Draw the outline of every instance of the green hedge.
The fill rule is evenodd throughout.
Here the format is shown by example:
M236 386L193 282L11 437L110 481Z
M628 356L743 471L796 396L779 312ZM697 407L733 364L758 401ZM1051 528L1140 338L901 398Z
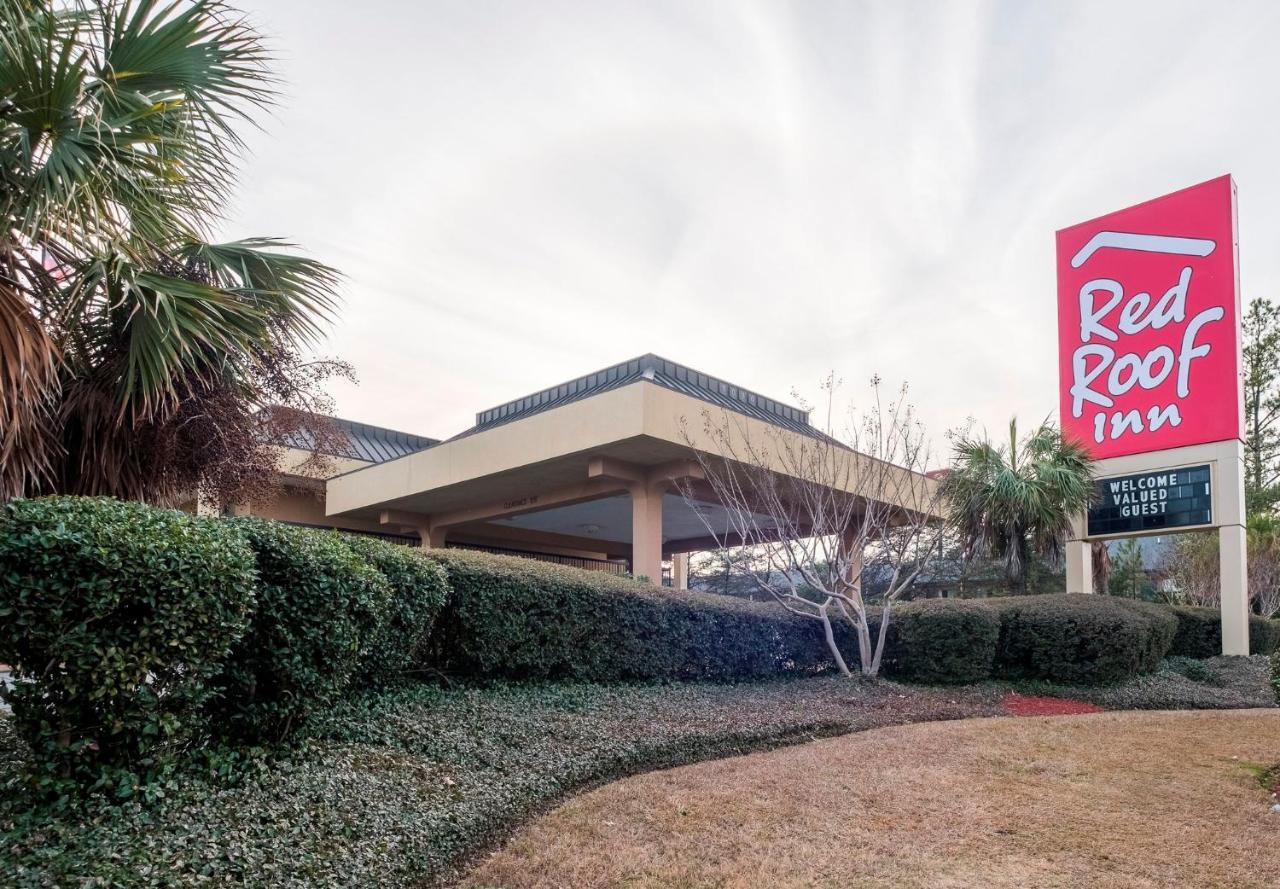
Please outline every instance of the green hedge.
M994 609L1001 617L1001 631L995 659L995 674L1009 678L1085 684L1115 683L1155 670L1170 649L1179 623L1166 607L1100 595L1052 594L981 600L973 604Z
M425 645L448 593L448 582L444 571L438 563L426 557L421 551L364 536L346 535L343 541L387 580L390 586L390 598L377 628L357 669L357 681L366 686L383 686L400 679L416 667L423 658Z
M993 609L978 607L969 602L949 600L929 600L907 603L892 609L887 633L884 667L889 675L911 681L930 683L970 683L991 678L1001 627L1000 617Z
M389 582L336 533L304 529L266 520L246 518L225 521L228 527L240 534L253 550L258 573L257 605L248 631L230 653L216 681L221 692L213 708L224 734L236 740L273 743L285 740L317 710L333 703L352 684L354 672L377 634L392 596Z
M1277 700L1277 704L1280 705L1280 646L1271 654L1271 684Z
M833 666L817 622L785 613L775 602L753 603L730 597L663 590L621 578L529 560L449 549L429 554L447 568L452 593L430 641L429 665L461 677L526 680L563 679L596 682L667 679L730 681L815 673ZM890 621L883 668L887 676L921 682L975 682L993 676L1086 684L1118 682L1155 669L1168 651L1178 623L1165 607L1102 596L1043 595L978 601L930 600L897 606ZM857 642L849 625L837 621L838 642L852 670L857 670Z
M663 679L729 681L816 673L832 665L818 622L786 613L775 603L759 603L695 592L665 590L632 580L532 560L457 550L442 550L429 554L446 568L452 592L431 639L430 665L452 674L489 679L500 678L521 680L568 679L596 682Z
M1171 610L1179 622L1170 655L1203 659L1219 656L1222 651L1221 618L1220 609L1186 606L1175 606ZM1280 620L1269 620L1253 614L1249 617L1250 653L1268 655L1280 647Z
M0 662L9 663L20 682L3 694L13 709L15 722L42 763L88 784L120 781L117 792L129 793L130 775L153 773L169 753L191 742L202 730L198 707L211 695L208 681L247 626L254 599L253 554L233 528L182 513L104 498L53 498L11 501L0 508Z

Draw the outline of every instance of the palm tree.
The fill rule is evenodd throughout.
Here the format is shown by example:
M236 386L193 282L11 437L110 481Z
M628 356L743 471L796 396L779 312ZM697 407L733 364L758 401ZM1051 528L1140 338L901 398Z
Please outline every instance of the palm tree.
M1093 477L1087 452L1082 445L1065 440L1057 428L1046 420L1027 437L1019 439L1016 419L1010 421L1008 441L1002 444L961 435L956 441L953 465L941 484L951 518L970 554L1002 560L1011 587L1026 592L1028 566L1033 552L1052 564L1060 564L1071 517L1087 507L1093 492Z
M0 0L0 498L60 490L152 498L164 493L150 441L171 425L202 411L202 398L256 400L255 376L270 372L271 356L312 343L334 308L337 276L331 268L288 252L290 245L266 237L212 244L211 236L234 180L235 158L243 147L235 128L272 103L274 88L263 44L241 16L218 0L179 0L162 6L150 0Z

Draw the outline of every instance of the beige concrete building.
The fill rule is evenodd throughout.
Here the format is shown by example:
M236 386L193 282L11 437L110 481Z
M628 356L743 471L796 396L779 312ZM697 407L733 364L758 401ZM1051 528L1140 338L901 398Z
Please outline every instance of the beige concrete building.
M680 490L697 490L701 469L692 448L715 455L703 424L706 413L729 415L742 430L801 436L821 435L810 423L807 412L654 355L645 355L479 412L474 426L444 441L344 422L352 446L334 457L341 471L323 482L288 473L308 453L307 442L289 442L283 454L287 493L276 503L237 509L302 524L384 535L423 546L480 548L619 573L629 571L657 582L662 577L681 589L687 585L688 554L715 546L706 524L723 525L723 512L712 496L688 498Z

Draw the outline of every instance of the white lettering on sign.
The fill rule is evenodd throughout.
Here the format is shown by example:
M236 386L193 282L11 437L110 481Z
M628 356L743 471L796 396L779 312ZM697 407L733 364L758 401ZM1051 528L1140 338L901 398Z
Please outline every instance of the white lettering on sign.
M1169 488L1177 486L1177 472L1170 472L1153 475L1113 480L1107 482L1112 504L1119 507L1120 517L1129 517L1165 514L1168 506Z
M1202 341L1202 328L1226 317L1221 305L1206 309L1187 320L1187 298L1194 272L1187 265L1159 299L1153 302L1150 292L1137 292L1126 298L1123 283L1109 278L1090 279L1079 290L1080 321L1079 338L1081 345L1074 350L1071 361L1072 381L1070 392L1073 417L1082 417L1086 403L1112 409L1117 399L1136 387L1152 391L1174 375L1178 401L1190 397L1195 363L1211 353L1210 345ZM1177 427L1183 421L1177 401L1150 406L1144 414L1136 409L1093 416L1093 437L1098 443L1167 426ZM1122 350L1122 337L1185 322L1177 353L1170 345L1158 345L1143 353ZM1161 252L1177 252L1185 239L1163 239ZM1107 243L1102 246L1142 249L1128 245Z

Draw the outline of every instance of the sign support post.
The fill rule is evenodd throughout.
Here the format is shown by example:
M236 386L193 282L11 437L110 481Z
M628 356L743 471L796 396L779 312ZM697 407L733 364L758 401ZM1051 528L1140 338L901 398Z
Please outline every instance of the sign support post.
M1091 543L1085 539L1084 516L1076 516L1072 523L1071 538L1067 541L1065 554L1066 560L1066 593L1089 594L1094 593L1093 584Z
M1234 441L1233 454L1219 463L1219 483L1224 492L1225 508L1219 520L1220 599L1223 655L1249 655L1249 611L1243 442Z
M1086 514L1075 517L1066 546L1067 592L1092 593L1092 541L1186 531L1218 531L1222 654L1248 655L1249 627L1241 329L1235 187L1229 175L1176 192L1057 232L1060 393L1063 436L1087 445L1098 477L1097 497Z

